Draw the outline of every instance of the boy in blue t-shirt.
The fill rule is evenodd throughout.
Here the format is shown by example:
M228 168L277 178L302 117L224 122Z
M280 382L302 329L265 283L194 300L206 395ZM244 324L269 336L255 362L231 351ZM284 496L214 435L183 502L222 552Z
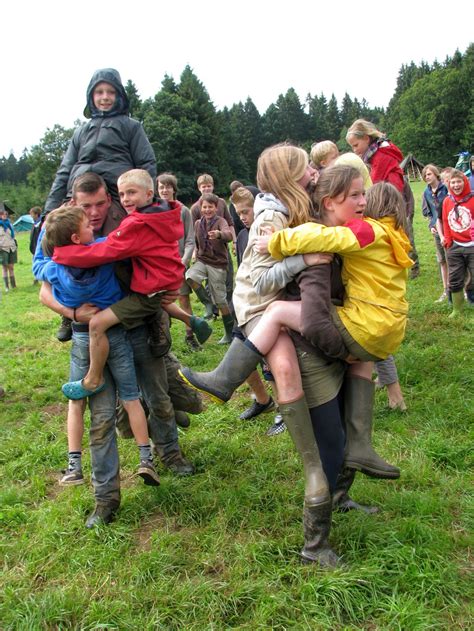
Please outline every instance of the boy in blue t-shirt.
M53 253L54 247L73 244L87 244L93 241L93 231L86 214L81 207L65 206L53 211L47 216L44 233L42 237L42 245L45 256L41 270L36 267L36 274L42 281L50 283L56 301L74 310L84 303L90 303L103 310L121 299L124 295L115 276L113 263L88 269L74 268L55 263L48 257ZM132 430L140 452L140 464L137 472L144 480L145 484L158 486L159 479L153 463L145 414L140 401L131 347L121 326L116 326L108 331L110 351L107 361L117 387L119 399L128 413ZM84 428L83 417L84 405L82 400L70 400L67 419L68 435L69 463L65 476L59 481L61 485L81 484L84 480L81 463L81 447ZM79 379L85 375L76 374L73 355L71 357L71 379Z

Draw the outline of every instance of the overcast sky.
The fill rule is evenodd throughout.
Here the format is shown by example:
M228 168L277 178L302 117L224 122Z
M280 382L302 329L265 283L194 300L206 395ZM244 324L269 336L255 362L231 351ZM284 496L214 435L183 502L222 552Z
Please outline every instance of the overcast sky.
M82 115L87 85L94 69L114 66L121 74L124 84L129 78L135 83L142 99L155 95L166 72L177 80L188 63L207 89L216 108L220 109L251 97L261 113L291 86L303 101L307 94L336 94L339 104L346 91L353 98L366 98L371 106L386 106L394 90L399 69L403 63L442 60L458 48L463 53L474 38L474 6L472 2L463 3L453 10L449 4L441 4L444 14L434 11L439 3L401 0L394 2L367 0L310 1L304 0L251 0L221 1L197 0L82 2L75 0L6 0L1 8L1 111L0 156L9 154L12 149L18 158L23 149L38 143L46 130L57 123L69 128Z

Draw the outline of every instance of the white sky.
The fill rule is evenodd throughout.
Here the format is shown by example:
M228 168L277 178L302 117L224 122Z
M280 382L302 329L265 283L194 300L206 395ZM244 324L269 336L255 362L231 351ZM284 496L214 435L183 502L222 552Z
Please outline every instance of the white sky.
M166 72L177 80L188 63L207 89L217 109L251 98L261 112L292 86L303 101L308 93L330 96L334 92L340 104L346 90L352 98L366 98L371 106L386 106L394 91L399 68L403 63L442 60L458 48L463 54L474 37L474 5L468 1L455 9L455 20L449 7L436 1L332 0L237 0L233 2L204 0L155 0L79 2L75 0L10 0L1 4L1 47L0 156L9 154L12 149L18 158L23 149L38 143L46 130L57 123L69 128L82 115L87 84L94 70L104 67L116 67L125 83L129 78L135 83L142 99L155 96ZM444 6L444 15L434 9Z

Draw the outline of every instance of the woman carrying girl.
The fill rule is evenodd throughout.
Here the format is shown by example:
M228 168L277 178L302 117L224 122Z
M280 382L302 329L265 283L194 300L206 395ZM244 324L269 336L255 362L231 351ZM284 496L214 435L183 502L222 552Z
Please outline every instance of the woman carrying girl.
M381 183L370 190L367 209L362 179L358 171L350 167L333 167L323 172L317 184L314 197L319 211L328 227L314 223L280 231L270 238L261 238L256 246L260 251L268 249L277 258L316 251L337 252L343 255L342 278L346 293L343 306L332 309L333 330L314 325L314 312L305 311L305 302L273 301L244 344L250 352L227 354L220 366L210 374L185 371L186 380L198 389L226 401L259 355L266 355L278 338L282 325L301 331L304 336L327 351L328 339L338 340L343 347L342 357L351 364L346 404L360 408L360 415L346 415L347 435L345 465L376 477L399 478L399 470L382 460L371 447L371 416L373 401L372 362L385 358L397 349L403 339L406 325L407 305L405 298L407 270L413 265L408 255L410 245L404 230L405 216L403 199L393 186ZM288 348L286 361L291 361L295 354Z
M287 144L267 148L260 156L257 169L257 184L263 192L256 197L254 207L255 220L250 229L248 245L237 274L233 298L235 311L239 324L246 336L250 336L268 305L276 299L282 297L287 284L310 263L318 262L317 255L291 257L277 264L268 254L258 254L253 247L258 237L266 227L277 230L298 225L310 220L310 200L306 190L315 171L308 166L308 156L304 150ZM323 565L335 565L338 559L327 543L331 521L331 498L327 479L322 466L307 403L303 391L293 343L286 331L279 331L274 344L265 357L275 379L280 412L303 462L305 475L304 528L305 544L301 554L306 561L317 561ZM214 389L212 385L205 390L218 401L227 400L233 391L255 368L262 356L251 342L235 339L220 366L230 380L230 395L222 394L219 382ZM332 378L335 383L329 398L335 398L342 382L344 369L341 363L334 372ZM181 374L187 382L196 387L195 374L184 368ZM243 365L253 367L242 378L235 380L235 373L243 374ZM342 427L339 435L342 443Z

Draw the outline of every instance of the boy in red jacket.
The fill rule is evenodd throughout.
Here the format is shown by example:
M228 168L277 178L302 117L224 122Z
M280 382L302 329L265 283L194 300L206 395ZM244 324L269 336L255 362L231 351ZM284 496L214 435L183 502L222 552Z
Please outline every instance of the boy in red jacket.
M181 205L177 202L165 202L153 203L154 189L153 180L146 170L133 169L119 176L117 184L121 202L128 215L114 232L103 242L84 246L73 245L56 248L53 259L58 263L86 268L131 257L132 266L131 293L123 299L96 314L89 322L90 352L90 368L83 380L65 384L62 389L64 394L71 399L85 398L101 391L104 386L103 371L108 355L109 347L106 331L111 327L120 323L128 330L144 323L146 319L160 311L162 294L168 291L176 292L181 286L184 270L179 253L178 241L183 235L183 226L181 220ZM193 328L193 323L200 330L204 325L208 337L210 328L205 321L192 317L181 311L177 305L170 305L165 308L169 314L184 320Z
M449 289L452 296L453 310L449 317L456 317L463 311L464 303L464 280L467 272L470 272L470 281L466 289L468 296L472 295L474 288L474 194L471 190L467 177L460 170L454 170L451 175L448 186L449 195L443 201L442 217L444 238L443 243L447 250L447 256L449 276Z

